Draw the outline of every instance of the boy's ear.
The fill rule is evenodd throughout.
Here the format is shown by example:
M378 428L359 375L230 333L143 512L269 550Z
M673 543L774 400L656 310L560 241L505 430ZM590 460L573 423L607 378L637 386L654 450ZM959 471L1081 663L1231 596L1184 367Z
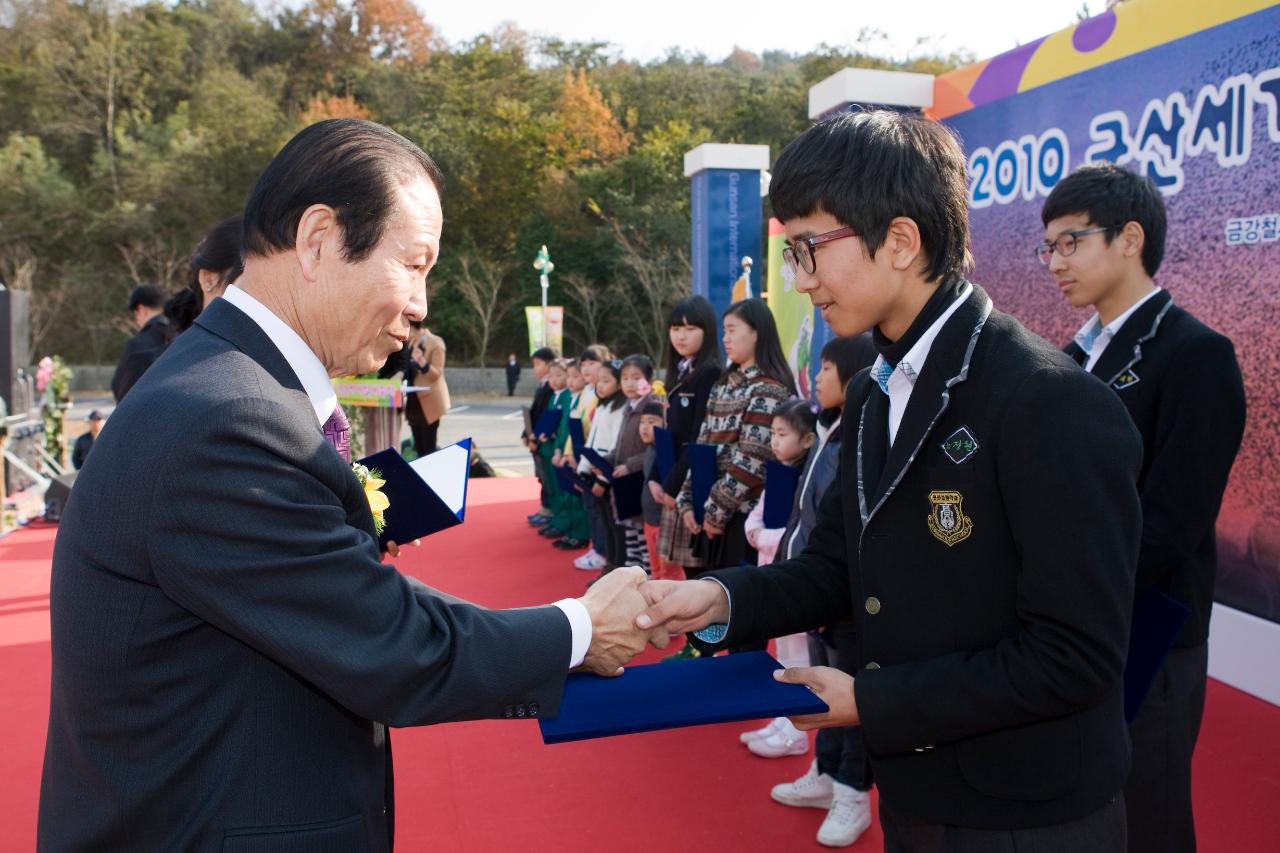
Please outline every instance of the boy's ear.
M811 448L816 441L817 435L811 432L807 434L802 441L802 445L806 450Z

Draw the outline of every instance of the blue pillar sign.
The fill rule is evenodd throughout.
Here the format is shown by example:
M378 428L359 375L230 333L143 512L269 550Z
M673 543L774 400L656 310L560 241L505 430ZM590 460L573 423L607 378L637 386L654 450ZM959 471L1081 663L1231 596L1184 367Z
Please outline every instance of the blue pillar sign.
M685 174L691 178L691 257L693 293L706 296L718 314L731 304L734 285L743 274L742 259L745 255L758 262L762 255L761 177L769 164L769 146L704 144L685 155ZM751 290L757 297L761 292L760 281L753 280Z

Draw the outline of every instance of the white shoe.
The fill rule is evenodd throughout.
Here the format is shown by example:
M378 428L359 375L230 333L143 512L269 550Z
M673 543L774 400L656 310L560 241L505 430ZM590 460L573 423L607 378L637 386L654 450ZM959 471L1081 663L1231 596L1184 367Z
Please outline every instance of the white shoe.
M815 759L806 774L794 781L775 785L771 791L771 796L775 801L790 806L829 809L832 805L834 780L828 775L818 773L817 759Z
M831 806L817 834L818 843L828 847L845 847L853 844L871 824L870 800L869 793L833 781L833 793Z
M782 722L773 733L761 739L748 742L747 747L753 753L761 757L772 758L807 754L809 748L809 739L806 733L800 731L793 726L788 719L782 717Z
M578 569L590 571L597 571L603 568L607 564L607 560L593 549L573 561L573 565Z
M740 742L747 744L753 741L762 739L774 733L778 728L780 723L787 719L783 717L778 717L773 719L770 723L762 728L741 733L739 736Z

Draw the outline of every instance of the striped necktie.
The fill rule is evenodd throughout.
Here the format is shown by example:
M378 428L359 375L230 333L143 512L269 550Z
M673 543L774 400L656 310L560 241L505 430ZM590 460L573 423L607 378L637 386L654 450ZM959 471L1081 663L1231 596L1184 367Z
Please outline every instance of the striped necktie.
M889 380L895 370L895 366L882 360L873 371L873 377L885 395L889 395Z
M350 424L340 404L339 403L321 428L327 440L347 463L351 462L350 443Z

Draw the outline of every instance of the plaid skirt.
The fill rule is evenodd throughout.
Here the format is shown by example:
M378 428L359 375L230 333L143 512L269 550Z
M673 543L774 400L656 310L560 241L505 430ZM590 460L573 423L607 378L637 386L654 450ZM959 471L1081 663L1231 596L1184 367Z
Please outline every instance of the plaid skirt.
M688 569L700 569L704 567L703 560L693 553L692 543L693 537L681 521L678 508L664 506L658 536L658 550L661 557L670 562Z

